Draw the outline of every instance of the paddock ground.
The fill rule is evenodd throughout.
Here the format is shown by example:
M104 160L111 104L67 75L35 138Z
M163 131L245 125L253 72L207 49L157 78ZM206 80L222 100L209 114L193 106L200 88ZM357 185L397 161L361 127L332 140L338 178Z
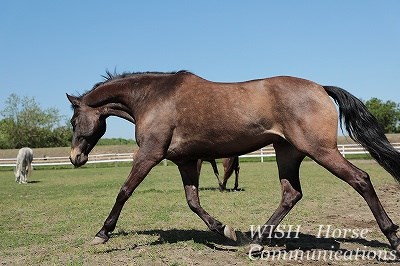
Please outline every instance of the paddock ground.
M378 260L371 256L362 258L360 252L391 251L387 241L380 231L364 200L350 187L313 162L305 161L300 169L304 197L281 224L300 226L299 237L274 240L267 249L271 251L278 250L299 250L311 252L324 252L328 254L327 261L322 258L285 259L277 257L273 260L265 258L250 258L243 250L252 226L264 224L280 202L280 189L275 162L242 162L239 183L241 191L220 193L209 165L204 164L200 180L200 198L204 209L221 221L236 228L240 244L230 242L208 230L205 225L187 206L179 174L175 166L156 166L126 204L110 241L104 245L91 246L90 241L101 226L115 200L116 195L130 170L128 167L35 170L27 185L15 184L12 171L0 171L1 188L0 193L1 214L0 219L0 265L299 265L393 265L398 264ZM400 188L393 178L374 162L369 160L361 160L352 162L369 173L384 207L394 222L400 225ZM317 238L319 225L334 229L367 230L364 238L342 237L336 235L326 238ZM357 250L360 256L337 260L329 258L329 254L354 254ZM227 187L232 187L234 180L230 180Z

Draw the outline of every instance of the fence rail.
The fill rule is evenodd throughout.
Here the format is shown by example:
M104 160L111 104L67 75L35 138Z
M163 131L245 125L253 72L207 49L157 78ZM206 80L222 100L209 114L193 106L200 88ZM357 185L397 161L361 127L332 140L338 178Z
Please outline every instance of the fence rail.
M361 145L357 144L342 144L337 146L341 154L345 157L348 155L358 155L369 154ZM240 156L240 158L260 158L260 161L263 162L263 158L268 157L274 157L275 155L275 151L271 144L269 145L251 153ZM398 151L400 152L400 143L391 143L394 148Z
M88 164L104 163L129 162L133 160L134 153L112 153L108 154L98 154L90 155L89 158ZM32 165L35 166L48 166L69 165L71 164L68 157L34 157ZM271 145L270 145L263 148L245 155L240 156L240 158L259 158L262 163L266 157L275 157L275 151ZM355 144L345 144L343 145L338 145L338 149L345 158L347 155L368 154L368 153L361 145ZM15 167L16 158L0 158L0 167ZM400 143L392 143L392 144L396 150L400 151Z

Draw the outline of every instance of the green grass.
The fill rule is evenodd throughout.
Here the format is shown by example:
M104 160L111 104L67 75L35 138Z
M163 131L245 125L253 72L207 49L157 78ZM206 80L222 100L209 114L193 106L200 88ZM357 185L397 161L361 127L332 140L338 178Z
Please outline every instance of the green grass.
M1 188L0 193L1 214L0 219L0 263L14 265L127 265L131 264L148 265L156 264L177 265L189 265L193 263L213 264L249 264L249 260L243 252L229 250L225 245L233 245L222 237L208 231L205 225L187 206L180 177L176 166L159 166L154 168L125 205L115 231L107 244L98 246L89 246L91 239L100 228L115 201L115 198L131 168L125 166L105 168L59 169L35 170L28 185L19 185L15 183L12 171L0 171ZM239 184L243 191L220 193L216 188L216 181L209 165L204 164L200 181L200 199L204 209L221 221L232 226L243 233L249 231L250 225L263 224L276 208L280 200L280 188L275 162L255 163L257 162L241 163L241 173ZM282 223L289 224L302 224L305 233L320 224L347 225L350 213L351 219L373 229L372 239L388 244L374 222L374 218L363 200L348 186L311 161L305 161L301 172L304 195L303 199ZM383 202L389 202L387 209L394 221L400 223L398 190L393 194L385 192L395 186L393 179L372 161L357 161L357 165L369 172ZM233 180L229 180L228 187L232 187Z

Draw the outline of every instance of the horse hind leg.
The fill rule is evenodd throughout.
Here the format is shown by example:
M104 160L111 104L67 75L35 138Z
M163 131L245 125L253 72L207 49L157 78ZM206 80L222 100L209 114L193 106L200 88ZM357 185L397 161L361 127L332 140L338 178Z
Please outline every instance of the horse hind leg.
M367 203L373 214L381 230L388 240L394 250L396 250L399 255L400 253L400 239L397 235L398 226L394 224L385 211L378 197L367 173L353 165L342 156L336 148L334 149L323 149L319 152L319 156L313 156L314 160L327 169L333 174L347 183L355 189L364 199Z
M232 175L231 164L231 158L224 158L222 159L222 163L224 170L224 175L222 181L221 183L220 181L220 191L222 191L226 190L226 188L227 182L231 175Z
M231 157L229 158L223 158L222 161L224 169L224 175L222 183L220 183L220 189L222 190L226 190L226 186L229 178L232 176L233 172L235 172L235 182L233 190L235 191L238 190L238 181L239 169L240 169L238 161L239 160L238 157Z
M235 181L233 190L235 190L235 191L239 190L238 185L239 185L238 182L240 168L239 163L239 158L237 157L235 157L234 162L235 179Z
M28 170L28 179L30 179L32 174L33 169L32 164L33 163L29 163Z
M218 181L220 192L221 190L221 184L222 184L219 178L219 173L217 165L215 160L211 160L209 161L213 169L213 171L217 179L217 183Z
M264 224L260 233L255 235L249 247L249 252L256 253L263 251L263 241L266 237L271 238L274 231L282 220L302 197L302 192L299 177L299 171L300 165L305 156L305 155L298 150L286 141L273 144L275 149L280 181L281 185L282 193L281 201L278 207L268 221Z

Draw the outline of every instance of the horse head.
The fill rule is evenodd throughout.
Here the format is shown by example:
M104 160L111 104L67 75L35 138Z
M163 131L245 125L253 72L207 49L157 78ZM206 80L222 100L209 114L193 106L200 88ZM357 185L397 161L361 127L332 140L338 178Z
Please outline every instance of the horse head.
M106 116L104 116L99 108L94 108L87 105L80 100L80 98L73 96L67 94L67 99L71 102L74 112L74 113L71 119L71 124L73 128L73 135L71 145L70 161L75 167L79 167L85 164L88 160L88 155L106 131Z

